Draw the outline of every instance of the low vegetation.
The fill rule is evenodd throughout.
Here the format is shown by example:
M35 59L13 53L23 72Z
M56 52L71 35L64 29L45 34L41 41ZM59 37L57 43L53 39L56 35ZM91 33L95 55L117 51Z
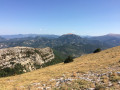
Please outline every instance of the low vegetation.
M15 68L9 68L9 67L2 69L0 69L0 77L4 77L13 75L25 73L22 71L25 69L21 64L17 64L13 67Z

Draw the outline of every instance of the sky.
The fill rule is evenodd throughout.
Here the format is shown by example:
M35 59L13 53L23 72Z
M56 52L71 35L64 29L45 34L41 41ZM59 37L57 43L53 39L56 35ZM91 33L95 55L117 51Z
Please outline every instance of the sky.
M0 35L22 34L53 34L60 35L68 33L72 33L80 35L93 35L91 36L104 35L110 33L120 34L120 0L0 0Z

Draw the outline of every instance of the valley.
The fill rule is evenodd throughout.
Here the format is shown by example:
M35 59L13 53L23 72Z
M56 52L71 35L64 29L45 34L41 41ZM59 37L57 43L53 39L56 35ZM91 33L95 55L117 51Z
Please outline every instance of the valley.
M119 38L114 38L113 36L113 40L105 40L106 38L103 40L102 41L97 39L96 37L90 38L85 38L78 36L80 35L70 34L64 34L64 35L57 37L49 36L49 38L46 38L48 37L47 34L45 38L45 35L44 37L40 36L32 37L33 36L29 37L19 38L15 38L7 40L6 39L0 42L0 48L4 48L20 46L30 47L37 48L42 48L49 47L53 49L54 49L59 52L63 55L66 56L70 55L74 57L78 57L84 54L92 53L95 49L100 48L104 50L105 49L109 48L120 45Z

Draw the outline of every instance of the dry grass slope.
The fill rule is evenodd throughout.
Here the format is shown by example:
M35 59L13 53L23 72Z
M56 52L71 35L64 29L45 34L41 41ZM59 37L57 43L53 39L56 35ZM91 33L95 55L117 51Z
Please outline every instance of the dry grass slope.
M0 78L0 90L12 90L16 88L21 88L19 87L26 86L24 87L28 88L28 86L32 83L38 82L50 84L49 81L52 78L56 78L62 76L64 74L68 75L68 77L71 73L76 72L85 72L90 71L99 72L97 73L103 72L103 73L107 71L108 71L109 66L110 67L114 67L113 68L117 66L120 66L120 63L118 63L120 60L120 46L116 47L102 51L98 53L91 54L85 55L75 59L74 62L66 64L62 63L56 65L50 66L45 68L30 72L20 75L12 76L10 77ZM17 89L20 90L22 89Z

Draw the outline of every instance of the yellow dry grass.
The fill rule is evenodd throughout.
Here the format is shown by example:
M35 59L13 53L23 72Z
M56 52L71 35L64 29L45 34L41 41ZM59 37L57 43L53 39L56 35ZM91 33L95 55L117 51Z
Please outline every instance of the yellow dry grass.
M26 86L26 87L30 85L31 83L40 82L45 83L49 83L49 80L53 78L56 78L63 75L64 74L68 74L69 76L69 73L78 72L78 71L81 72L94 71L98 71L102 70L107 71L109 66L119 65L119 63L118 63L120 59L120 46L119 46L117 47L116 47L102 51L98 53L85 55L78 58L74 59L74 62L66 64L62 63L54 65L44 68L34 71L30 72L20 75L12 76L10 77L0 78L0 90L12 90L18 87ZM19 88L18 90L20 90Z

